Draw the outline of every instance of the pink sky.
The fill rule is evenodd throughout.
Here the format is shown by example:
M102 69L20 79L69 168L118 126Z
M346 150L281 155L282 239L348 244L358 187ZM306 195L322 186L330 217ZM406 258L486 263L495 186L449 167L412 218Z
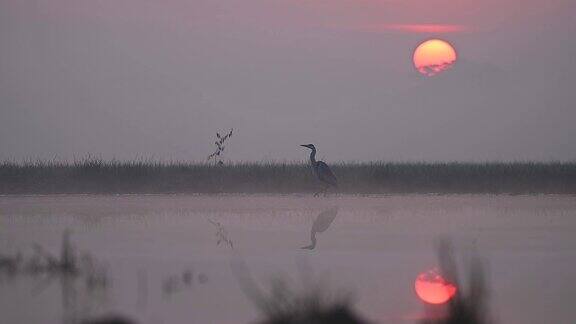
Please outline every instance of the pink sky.
M0 2L0 126L0 159L32 157L69 157L90 153L110 157L150 156L200 160L210 151L214 129L235 127L239 131L238 142L231 146L230 158L240 160L299 159L301 155L296 144L314 142L335 160L412 159L420 160L551 159L576 158L573 102L576 64L574 2L566 0L539 1L501 0L477 1L274 0L176 0L154 1L120 0L53 0L49 1L9 0ZM431 37L442 37L453 43L459 54L459 64L433 83L423 81L412 65L412 51L422 41ZM364 138L379 138L373 150L363 150Z

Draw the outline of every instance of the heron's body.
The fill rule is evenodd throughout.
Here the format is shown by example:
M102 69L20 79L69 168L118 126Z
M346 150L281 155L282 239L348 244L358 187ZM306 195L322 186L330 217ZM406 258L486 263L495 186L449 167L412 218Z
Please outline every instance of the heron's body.
M315 157L316 155L316 147L312 144L307 145L301 145L310 149L311 149L310 158L310 162L313 170L316 176L324 185L323 191L325 195L329 187L338 187L337 179L334 174L326 163L322 161L316 161ZM314 194L318 195L319 193Z

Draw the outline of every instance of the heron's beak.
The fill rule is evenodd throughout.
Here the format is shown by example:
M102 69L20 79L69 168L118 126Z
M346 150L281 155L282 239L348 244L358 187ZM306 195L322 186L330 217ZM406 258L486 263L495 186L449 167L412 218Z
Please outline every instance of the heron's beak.
M306 145L301 145L299 146L306 147L308 148L308 146Z

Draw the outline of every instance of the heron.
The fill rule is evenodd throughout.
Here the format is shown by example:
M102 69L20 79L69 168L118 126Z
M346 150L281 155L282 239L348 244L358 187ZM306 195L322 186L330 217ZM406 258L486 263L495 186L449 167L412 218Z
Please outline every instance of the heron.
M322 161L316 161L315 157L317 152L315 146L312 144L300 145L311 149L310 158L310 162L313 170L317 178L322 182L324 186L323 190L314 194L314 196L318 196L321 191L326 195L329 188L332 187L338 187L337 179L334 174L326 163Z
M327 230L334 220L337 215L338 211L338 207L334 207L324 211L319 214L316 218L312 226L311 231L311 244L301 248L304 249L313 250L316 246L317 242L316 235L317 233L321 233Z

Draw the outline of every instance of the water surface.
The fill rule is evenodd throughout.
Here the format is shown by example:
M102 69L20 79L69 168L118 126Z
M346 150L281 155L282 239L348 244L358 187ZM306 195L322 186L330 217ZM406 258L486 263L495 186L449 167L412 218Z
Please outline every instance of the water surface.
M414 323L423 317L426 306L414 295L413 283L418 274L437 265L435 243L442 236L451 237L458 256L476 253L486 259L492 316L502 323L573 323L576 316L573 305L573 297L576 286L576 199L572 196L407 195L403 196L337 196L318 198L302 195L275 196L257 195L196 196L192 195L124 196L0 196L0 255L13 255L20 251L26 258L34 255L34 243L59 256L64 230L69 229L77 255L90 254L110 279L104 289L88 289L81 278L69 280L54 276L4 273L0 275L0 314L7 323L73 323L78 320L110 313L121 313L142 323L248 323L258 319L259 313L240 287L233 265L243 261L262 287L267 287L271 279L279 276L300 287L305 280L326 280L332 288L353 292L359 312L376 323Z

